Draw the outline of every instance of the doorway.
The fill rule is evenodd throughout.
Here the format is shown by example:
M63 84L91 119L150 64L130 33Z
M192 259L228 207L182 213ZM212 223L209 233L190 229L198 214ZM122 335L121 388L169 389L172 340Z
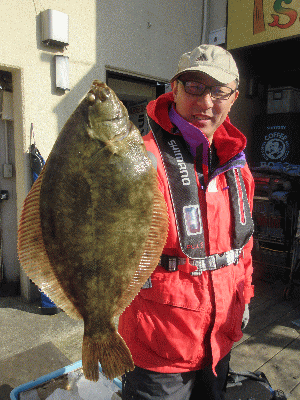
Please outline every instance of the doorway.
M15 295L19 293L19 285L20 271L17 253L17 216L16 193L15 157L14 136L13 113L12 90L12 73L0 70L0 165L0 296Z
M163 82L131 76L124 74L108 71L107 72L106 81L108 86L113 89L128 111L130 119L139 130L142 136L146 135L149 131L149 128L146 113L146 107L148 103L169 90L170 85Z

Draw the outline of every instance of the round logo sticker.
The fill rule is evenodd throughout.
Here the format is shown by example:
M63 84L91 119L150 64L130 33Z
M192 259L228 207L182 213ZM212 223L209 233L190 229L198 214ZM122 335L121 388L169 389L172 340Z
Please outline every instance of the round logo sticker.
M280 161L281 161L285 160L289 153L289 143L286 136L284 135L286 140L283 139L273 134L266 137L264 138L266 139L263 143L261 147L262 154L265 160Z

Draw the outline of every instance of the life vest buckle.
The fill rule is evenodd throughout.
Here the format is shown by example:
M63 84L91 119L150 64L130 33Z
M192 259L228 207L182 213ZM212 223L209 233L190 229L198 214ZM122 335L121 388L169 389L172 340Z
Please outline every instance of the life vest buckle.
M174 256L171 256L161 255L160 261L160 265L170 272L173 272L178 270L178 257Z
M221 268L228 265L227 255L226 251L225 253L217 254L215 254L215 258L216 264L218 268Z

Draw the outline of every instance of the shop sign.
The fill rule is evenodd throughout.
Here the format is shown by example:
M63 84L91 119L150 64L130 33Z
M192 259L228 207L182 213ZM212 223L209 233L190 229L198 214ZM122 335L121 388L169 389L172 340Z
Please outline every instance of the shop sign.
M227 39L227 49L233 49L276 40L299 35L300 33L300 0L256 0L252 1L236 0L228 0L228 16Z

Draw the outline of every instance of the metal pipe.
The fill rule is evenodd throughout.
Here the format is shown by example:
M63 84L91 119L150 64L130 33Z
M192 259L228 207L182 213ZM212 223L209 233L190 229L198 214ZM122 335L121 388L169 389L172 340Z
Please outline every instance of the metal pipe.
M203 0L203 10L202 27L201 40L201 44L205 44L206 42L206 33L207 29L208 11L208 0Z
M5 164L8 164L8 134L7 121L5 118L4 122L5 126L4 133L4 139L5 155Z

